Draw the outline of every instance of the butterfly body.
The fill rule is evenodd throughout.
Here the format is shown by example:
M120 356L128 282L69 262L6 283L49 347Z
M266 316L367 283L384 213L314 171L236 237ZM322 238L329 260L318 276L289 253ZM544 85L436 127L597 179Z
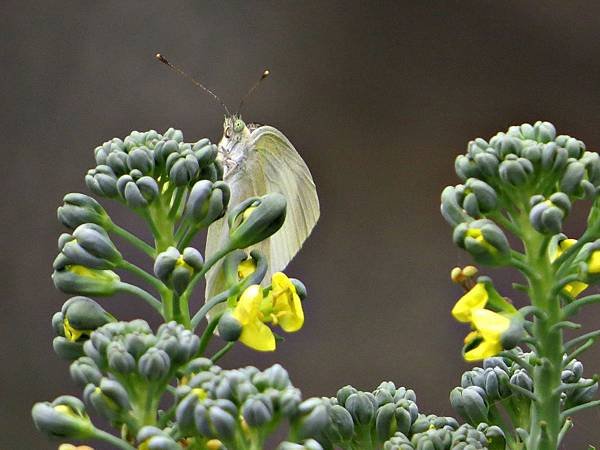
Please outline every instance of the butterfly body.
M223 136L219 144L219 155L224 167L224 178L231 190L229 209L250 197L276 192L281 194L287 199L287 210L286 219L281 229L265 241L251 247L262 252L269 260L269 270L266 279L270 279L270 274L283 270L299 250L315 226L320 214L319 203L314 182L307 166L289 140L276 128L269 126L248 126L237 116L225 117ZM229 232L226 220L222 219L210 225L205 256L209 257L223 247L227 241ZM207 299L219 292L223 287L219 274L220 268L217 266L208 273L206 291Z

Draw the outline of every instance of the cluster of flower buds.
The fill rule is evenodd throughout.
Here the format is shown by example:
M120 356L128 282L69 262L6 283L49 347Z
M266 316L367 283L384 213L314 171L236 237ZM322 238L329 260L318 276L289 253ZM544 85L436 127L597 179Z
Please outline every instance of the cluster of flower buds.
M154 265L154 272L157 277L179 294L184 292L193 276L202 269L204 262L203 258L199 251L191 247L186 248L181 252L176 248L171 246L157 256Z
M484 360L482 367L476 367L464 373L461 379L461 386L454 389L450 396L451 404L458 414L471 425L476 426L483 422L495 424L494 420L498 415L494 405L503 405L510 410L509 414L513 417L519 418L522 422L515 425L527 429L530 406L535 389L534 383L527 369L510 359L501 357L493 357ZM574 359L564 367L561 377L563 385L561 391L561 401L563 410L589 402L594 398L598 390L598 383L593 379L583 378L583 365L578 360ZM524 353L519 349L515 349L513 353L530 366L537 363L534 353Z
M217 160L218 148L207 139L203 139L195 143L184 143L182 131L171 128L162 135L153 130L145 132L133 132L123 140L115 138L96 148L94 152L97 166L89 171L85 178L87 186L97 195L112 198L120 198L132 208L143 208L152 203L159 195L161 186L168 180L175 186L192 186L197 180L207 180L214 183L222 178L223 170L221 165Z
M324 449L345 448L378 449L417 449L439 448L427 446L424 442L436 443L438 439L432 431L437 430L441 433L448 431L451 443L474 441L473 433L464 433L456 420L450 417L443 417L419 413L414 391L403 387L397 388L392 382L385 382L372 392L363 392L349 386L340 389L335 398L312 398L302 402L298 408L298 412L291 422L292 435L299 439L315 439ZM444 449L451 447L438 447Z
M468 424L464 424L456 428L448 425L441 428L432 428L413 434L410 439L404 434L400 432L395 433L393 437L386 441L383 447L384 450L475 450L479 449L498 450L504 450L506 443L503 431L498 426L492 426L482 423L476 429Z
M225 447L232 449L236 448L236 442L249 442L255 436L265 436L267 430L273 430L281 420L295 415L301 400L300 391L292 386L287 371L278 364L262 371L252 366L234 370L224 370L204 358L198 358L188 365L182 379L182 383L177 389L178 402L175 414L176 428L181 435L201 442L218 441Z
M469 143L466 154L458 156L455 163L455 171L464 184L446 187L442 193L441 210L443 216L454 229L454 239L457 245L471 253L477 262L490 265L505 265L508 261L510 247L501 229L492 222L506 211L510 211L514 208L527 208L532 226L540 233L551 235L560 233L564 219L570 211L572 201L579 198L595 198L600 184L600 156L596 153L586 151L583 142L565 135L557 136L554 126L547 122L537 122L533 125L527 124L510 127L507 132L499 133L488 141L479 138Z
M83 397L87 405L91 407L101 416L116 426L126 426L127 432L134 435L143 424L139 422L140 418L131 413L136 408L147 408L161 399L159 394L181 369L195 357L199 347L199 338L181 325L171 322L161 325L155 335L144 320L135 320L131 322L119 322L111 321L91 332L86 327L92 328L98 323L88 323L93 315L85 316L85 312L90 309L100 319L104 316L87 304L92 300L76 297L68 302L62 312L55 315L55 328L62 324L65 334L79 344L82 336L88 336L83 342L83 351L84 355L75 360L70 367L71 378L84 390ZM77 312L87 308L82 314L87 322L79 324ZM152 414L152 407L147 413Z

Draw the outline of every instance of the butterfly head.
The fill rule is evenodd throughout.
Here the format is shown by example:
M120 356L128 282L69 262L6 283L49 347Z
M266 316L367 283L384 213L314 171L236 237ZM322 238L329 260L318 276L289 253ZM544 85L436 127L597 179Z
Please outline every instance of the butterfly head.
M225 164L226 173L241 163L245 157L251 132L240 116L237 115L225 116L223 127L223 135L218 145L219 153Z

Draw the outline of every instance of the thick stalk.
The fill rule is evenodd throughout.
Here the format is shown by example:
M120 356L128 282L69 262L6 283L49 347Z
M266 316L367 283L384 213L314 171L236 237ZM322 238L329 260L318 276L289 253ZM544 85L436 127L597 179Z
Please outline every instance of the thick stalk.
M557 449L560 432L562 427L560 409L560 395L557 390L561 383L562 346L563 342L562 328L553 326L562 320L560 300L558 296L553 294L555 275L551 262L545 250L544 238L533 229L525 216L520 224L523 231L527 265L532 269L532 273L528 275L529 285L529 293L532 305L538 308L546 313L546 317L541 319L536 316L533 329L533 336L539 347L537 352L540 362L534 369L533 378L537 400L531 403L530 433L527 448L531 450L543 449L552 450Z

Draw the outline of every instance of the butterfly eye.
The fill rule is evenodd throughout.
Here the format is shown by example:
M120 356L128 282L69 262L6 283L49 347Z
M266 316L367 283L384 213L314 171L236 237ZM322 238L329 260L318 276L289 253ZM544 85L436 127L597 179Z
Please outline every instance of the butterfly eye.
M231 138L232 136L232 129L231 127L227 127L225 130L225 137L227 138Z
M243 130L245 125L243 121L241 120L236 120L234 124L234 131L236 132L240 132Z

